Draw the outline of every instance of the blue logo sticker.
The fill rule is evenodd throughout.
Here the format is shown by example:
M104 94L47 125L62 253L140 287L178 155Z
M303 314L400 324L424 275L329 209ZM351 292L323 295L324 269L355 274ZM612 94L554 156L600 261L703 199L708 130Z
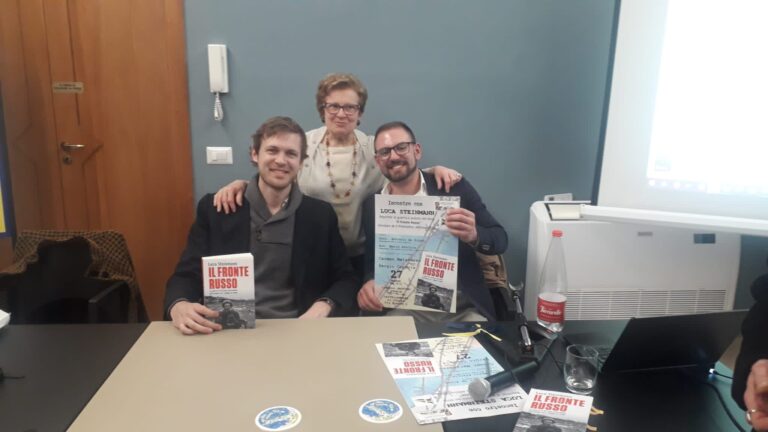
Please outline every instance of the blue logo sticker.
M292 428L299 424L301 420L301 413L296 409L292 407L282 406L276 406L264 410L257 415L255 421L256 425L261 429L265 431L284 431Z
M372 423L387 423L392 422L400 418L403 411L401 406L396 402L386 399L373 399L362 404L359 410L359 414L363 419Z

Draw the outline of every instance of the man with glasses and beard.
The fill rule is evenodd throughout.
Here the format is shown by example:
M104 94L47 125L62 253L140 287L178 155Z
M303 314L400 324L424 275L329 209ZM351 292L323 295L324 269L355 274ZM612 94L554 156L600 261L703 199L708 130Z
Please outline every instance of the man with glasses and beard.
M421 321L484 321L495 317L491 295L486 285L475 253L494 255L503 253L507 246L507 235L504 229L488 210L477 192L466 179L462 179L447 192L439 190L434 176L417 168L422 155L422 147L409 126L402 122L392 122L383 125L376 131L374 142L375 158L379 168L387 180L380 193L394 195L439 196L460 196L462 208L448 209L445 224L448 231L459 239L458 270L458 292L456 313L435 312L398 309L387 310L386 315L409 315ZM374 281L375 247L375 195L370 195L363 204L363 225L365 233L365 282L357 294L358 305L362 310L370 312L383 312L384 308L378 297Z

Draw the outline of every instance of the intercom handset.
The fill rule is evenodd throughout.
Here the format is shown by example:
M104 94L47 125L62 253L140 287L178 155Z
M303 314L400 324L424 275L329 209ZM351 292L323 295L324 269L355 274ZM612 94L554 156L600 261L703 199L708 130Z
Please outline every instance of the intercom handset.
M214 119L222 122L224 115L223 109L220 98L220 93L228 93L229 89L228 82L227 57L227 52L226 45L220 44L208 44L208 51L209 72L210 86L210 91L215 94L214 111Z

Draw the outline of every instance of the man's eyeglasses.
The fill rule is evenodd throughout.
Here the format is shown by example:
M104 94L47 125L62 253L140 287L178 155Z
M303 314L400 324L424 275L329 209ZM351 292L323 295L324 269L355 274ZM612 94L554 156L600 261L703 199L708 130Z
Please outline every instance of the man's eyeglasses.
M385 159L390 157L392 151L394 150L398 155L402 156L408 153L411 144L417 144L414 142L401 142L391 147L382 148L375 151L375 155L380 158Z
M341 110L350 115L358 113L360 109L360 106L356 104L348 104L342 105L334 103L329 104L327 103L322 106L328 113L333 114L337 114Z

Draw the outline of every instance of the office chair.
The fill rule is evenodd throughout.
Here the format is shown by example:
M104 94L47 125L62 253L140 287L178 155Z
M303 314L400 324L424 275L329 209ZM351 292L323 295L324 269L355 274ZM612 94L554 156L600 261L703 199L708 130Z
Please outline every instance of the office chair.
M0 276L0 290L5 290L12 324L128 322L130 288L125 281L89 277L86 273L92 262L90 247L88 241L82 237L75 237L61 242L44 240L39 243L37 249L37 261L28 264L23 272Z

